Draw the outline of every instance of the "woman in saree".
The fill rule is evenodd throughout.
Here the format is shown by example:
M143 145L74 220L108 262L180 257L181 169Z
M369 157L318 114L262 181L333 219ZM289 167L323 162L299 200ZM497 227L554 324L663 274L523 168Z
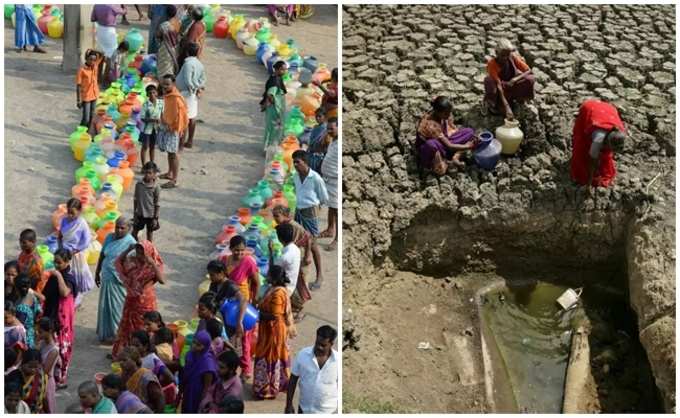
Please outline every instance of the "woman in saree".
M107 236L102 247L95 274L95 283L100 289L96 331L100 341L111 344L116 337L126 297L126 291L124 283L120 278L115 267L115 261L123 252L136 242L130 233L130 222L122 216L116 220L115 231Z
M438 96L431 102L432 110L424 115L418 123L415 145L420 166L433 171L438 176L445 174L450 164L458 166L465 166L459 159L464 151L473 149L477 142L473 128L457 128L454 124L451 116L452 106L448 99L442 96Z
M56 380L55 371L59 369L60 358L58 346L54 339L55 333L55 329L53 321L48 317L44 317L39 320L38 326L40 342L40 350L42 367L47 379L46 396L46 401L49 409L52 413L56 412L56 391L57 387Z
M92 239L90 229L85 219L81 217L82 208L80 200L72 197L67 203L67 213L62 220L58 237L59 241L59 247L69 250L71 254L71 273L74 277L77 284L78 292L76 299L76 307L80 305L83 296L95 287L94 279L87 262L87 258L84 251L88 248Z
M237 285L243 298L250 303L254 304L259 291L259 275L257 265L254 259L246 253L245 239L238 235L231 238L229 245L231 254L222 259L223 263L225 264L228 277ZM241 324L238 324L233 341L237 341L238 337L241 336L241 344L242 348L241 359L241 364L242 376L246 379L252 375L252 341L254 330L244 331Z
M280 18L281 16L285 18L285 24L288 25L295 20L295 4L289 4L287 5L267 5L267 9L271 19L273 25L277 26L280 22Z
M151 408L156 413L162 413L165 406L165 400L160 383L153 372L145 368L141 367L142 361L141 355L136 347L128 346L121 350L118 357L121 367L123 380L126 384L127 390L138 397L143 403Z
M203 20L203 11L201 7L193 6L188 13L191 19L189 25L182 30L178 49L178 69L181 69L185 59L188 57L188 47L193 43L199 44L199 49L196 56L199 60L203 50L207 32L206 26Z
M259 317L258 339L254 354L255 369L253 383L253 392L255 397L259 399L275 399L278 393L286 391L290 375L290 361L287 342L289 335L294 337L295 331L290 299L286 287L289 282L282 267L275 265L269 270L269 279L270 287L259 305L260 319Z
M264 146L265 150L271 146L278 146L284 134L284 116L286 113L286 105L285 96L287 91L283 83L282 77L287 73L287 64L283 61L278 61L273 65L274 75L267 81L265 95L262 104L265 114L265 125Z
M160 24L156 33L156 38L159 45L157 55L157 78L160 80L164 75L169 74L175 75L180 70L177 61L177 50L179 38L179 22L176 17L177 11L176 7L172 5L167 5L167 13L168 19Z
M489 111L494 114L502 113L508 119L514 119L511 104L516 101L526 101L534 98L534 76L530 68L516 50L512 43L507 39L501 39L496 49L496 57L489 60L487 64L487 76L484 81L485 93L484 104Z
M78 291L77 284L70 270L70 254L68 250L62 248L57 250L54 257L55 270L51 274L45 287L45 310L44 315L50 319L54 325L55 331L55 341L59 350L60 362L58 372L55 376L57 387L66 387L68 371L71 361L75 336L75 301Z
M182 413L198 413L201 402L207 395L209 390L217 379L217 361L211 349L211 337L207 331L203 330L196 333L193 340L191 350L187 355L186 360L186 364L181 373L180 391L182 395Z
M44 42L44 35L40 30L30 4L15 4L15 43L16 51L20 53L28 48L26 46L33 46L33 51L39 53L46 53L46 51L39 46Z
M12 381L17 383L23 388L23 396L22 400L28 405L32 414L38 414L55 412L57 411L50 411L46 400L47 378L42 369L41 362L41 355L39 351L35 349L29 349L23 354L21 366L5 377L5 385Z
M139 243L130 245L115 261L115 266L119 276L126 288L126 298L116 340L113 347L112 355L115 360L121 348L129 344L131 335L134 331L144 329L144 313L157 310L157 303L154 287L155 283L165 284L163 269L163 262L157 250L150 241L144 240ZM137 251L134 256L127 256L133 250Z
M35 327L35 323L42 311L40 302L34 291L30 287L30 280L28 276L21 274L15 280L15 284L19 297L16 306L16 316L23 325L26 331L26 343L29 348L36 348Z

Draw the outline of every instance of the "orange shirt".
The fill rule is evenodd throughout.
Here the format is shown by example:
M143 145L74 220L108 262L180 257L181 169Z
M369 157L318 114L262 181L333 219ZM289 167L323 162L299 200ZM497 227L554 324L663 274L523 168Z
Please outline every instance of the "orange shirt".
M83 65L78 71L76 77L76 83L80 88L80 100L86 102L96 100L99 95L98 76L99 70L99 66L103 60L103 56L100 56L95 62L93 67L88 67L87 65Z
M493 58L488 61L487 65L487 69L488 75L496 81L500 81L500 77L501 69L495 58ZM511 58L515 64L516 68L522 72L526 72L530 69L523 59L519 54L512 53Z

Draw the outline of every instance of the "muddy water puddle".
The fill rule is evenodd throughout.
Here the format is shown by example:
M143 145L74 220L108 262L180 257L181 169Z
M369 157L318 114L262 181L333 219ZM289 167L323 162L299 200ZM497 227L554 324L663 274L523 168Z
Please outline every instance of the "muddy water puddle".
M502 393L496 406L499 412L526 412L557 413L562 412L565 379L571 344L572 331L578 326L585 324L590 330L591 357L590 362L596 386L592 396L598 400L602 412L659 412L660 404L657 393L649 388L654 387L647 359L637 338L637 327L632 313L622 298L595 288L585 288L582 299L574 309L565 312L555 301L568 287L541 281L497 285L481 296L482 328L490 354L495 394Z
M484 325L490 330L500 356L502 364L496 366L497 373L502 373L512 389L512 397L517 411L548 412L561 413L565 374L569 353L573 318L583 314L582 308L578 307L567 312L563 311L554 301L568 288L542 282L532 285L514 286L492 291L483 296L482 312Z

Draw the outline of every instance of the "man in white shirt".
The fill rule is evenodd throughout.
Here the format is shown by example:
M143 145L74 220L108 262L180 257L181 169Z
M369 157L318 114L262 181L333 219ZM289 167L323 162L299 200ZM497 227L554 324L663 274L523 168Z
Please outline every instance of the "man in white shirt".
M321 176L309 167L308 161L308 153L304 150L296 150L292 156L296 173L293 178L296 194L296 202L297 206L295 216L295 221L301 225L311 234L312 238L311 250L317 270L317 274L316 281L309 286L312 290L320 288L323 281L320 252L316 240L319 235L319 220L318 218L319 206L327 204L329 198L325 183Z
M338 395L337 352L332 348L338 333L332 326L324 325L317 329L316 340L314 346L307 347L301 350L294 359L291 371L291 375L288 387L285 413L295 413L293 402L295 391L299 381L300 391L300 396L298 408L298 413L312 414L337 413L338 405Z

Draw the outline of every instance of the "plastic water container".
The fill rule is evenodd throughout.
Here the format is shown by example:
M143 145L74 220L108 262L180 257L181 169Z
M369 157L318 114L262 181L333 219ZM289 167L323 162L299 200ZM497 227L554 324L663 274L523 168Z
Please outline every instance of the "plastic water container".
M576 290L569 288L555 301L565 310L569 310L575 306L579 299L583 289L581 288L576 289Z
M479 167L490 171L494 169L500 158L502 146L501 142L494 138L492 132L485 131L480 134L480 142L473 152L474 160Z
M223 303L220 309L226 324L231 327L236 327L238 319L239 309L239 303L237 300L229 299ZM253 329L259 318L259 311L250 304L247 304L246 310L242 324L245 331Z

